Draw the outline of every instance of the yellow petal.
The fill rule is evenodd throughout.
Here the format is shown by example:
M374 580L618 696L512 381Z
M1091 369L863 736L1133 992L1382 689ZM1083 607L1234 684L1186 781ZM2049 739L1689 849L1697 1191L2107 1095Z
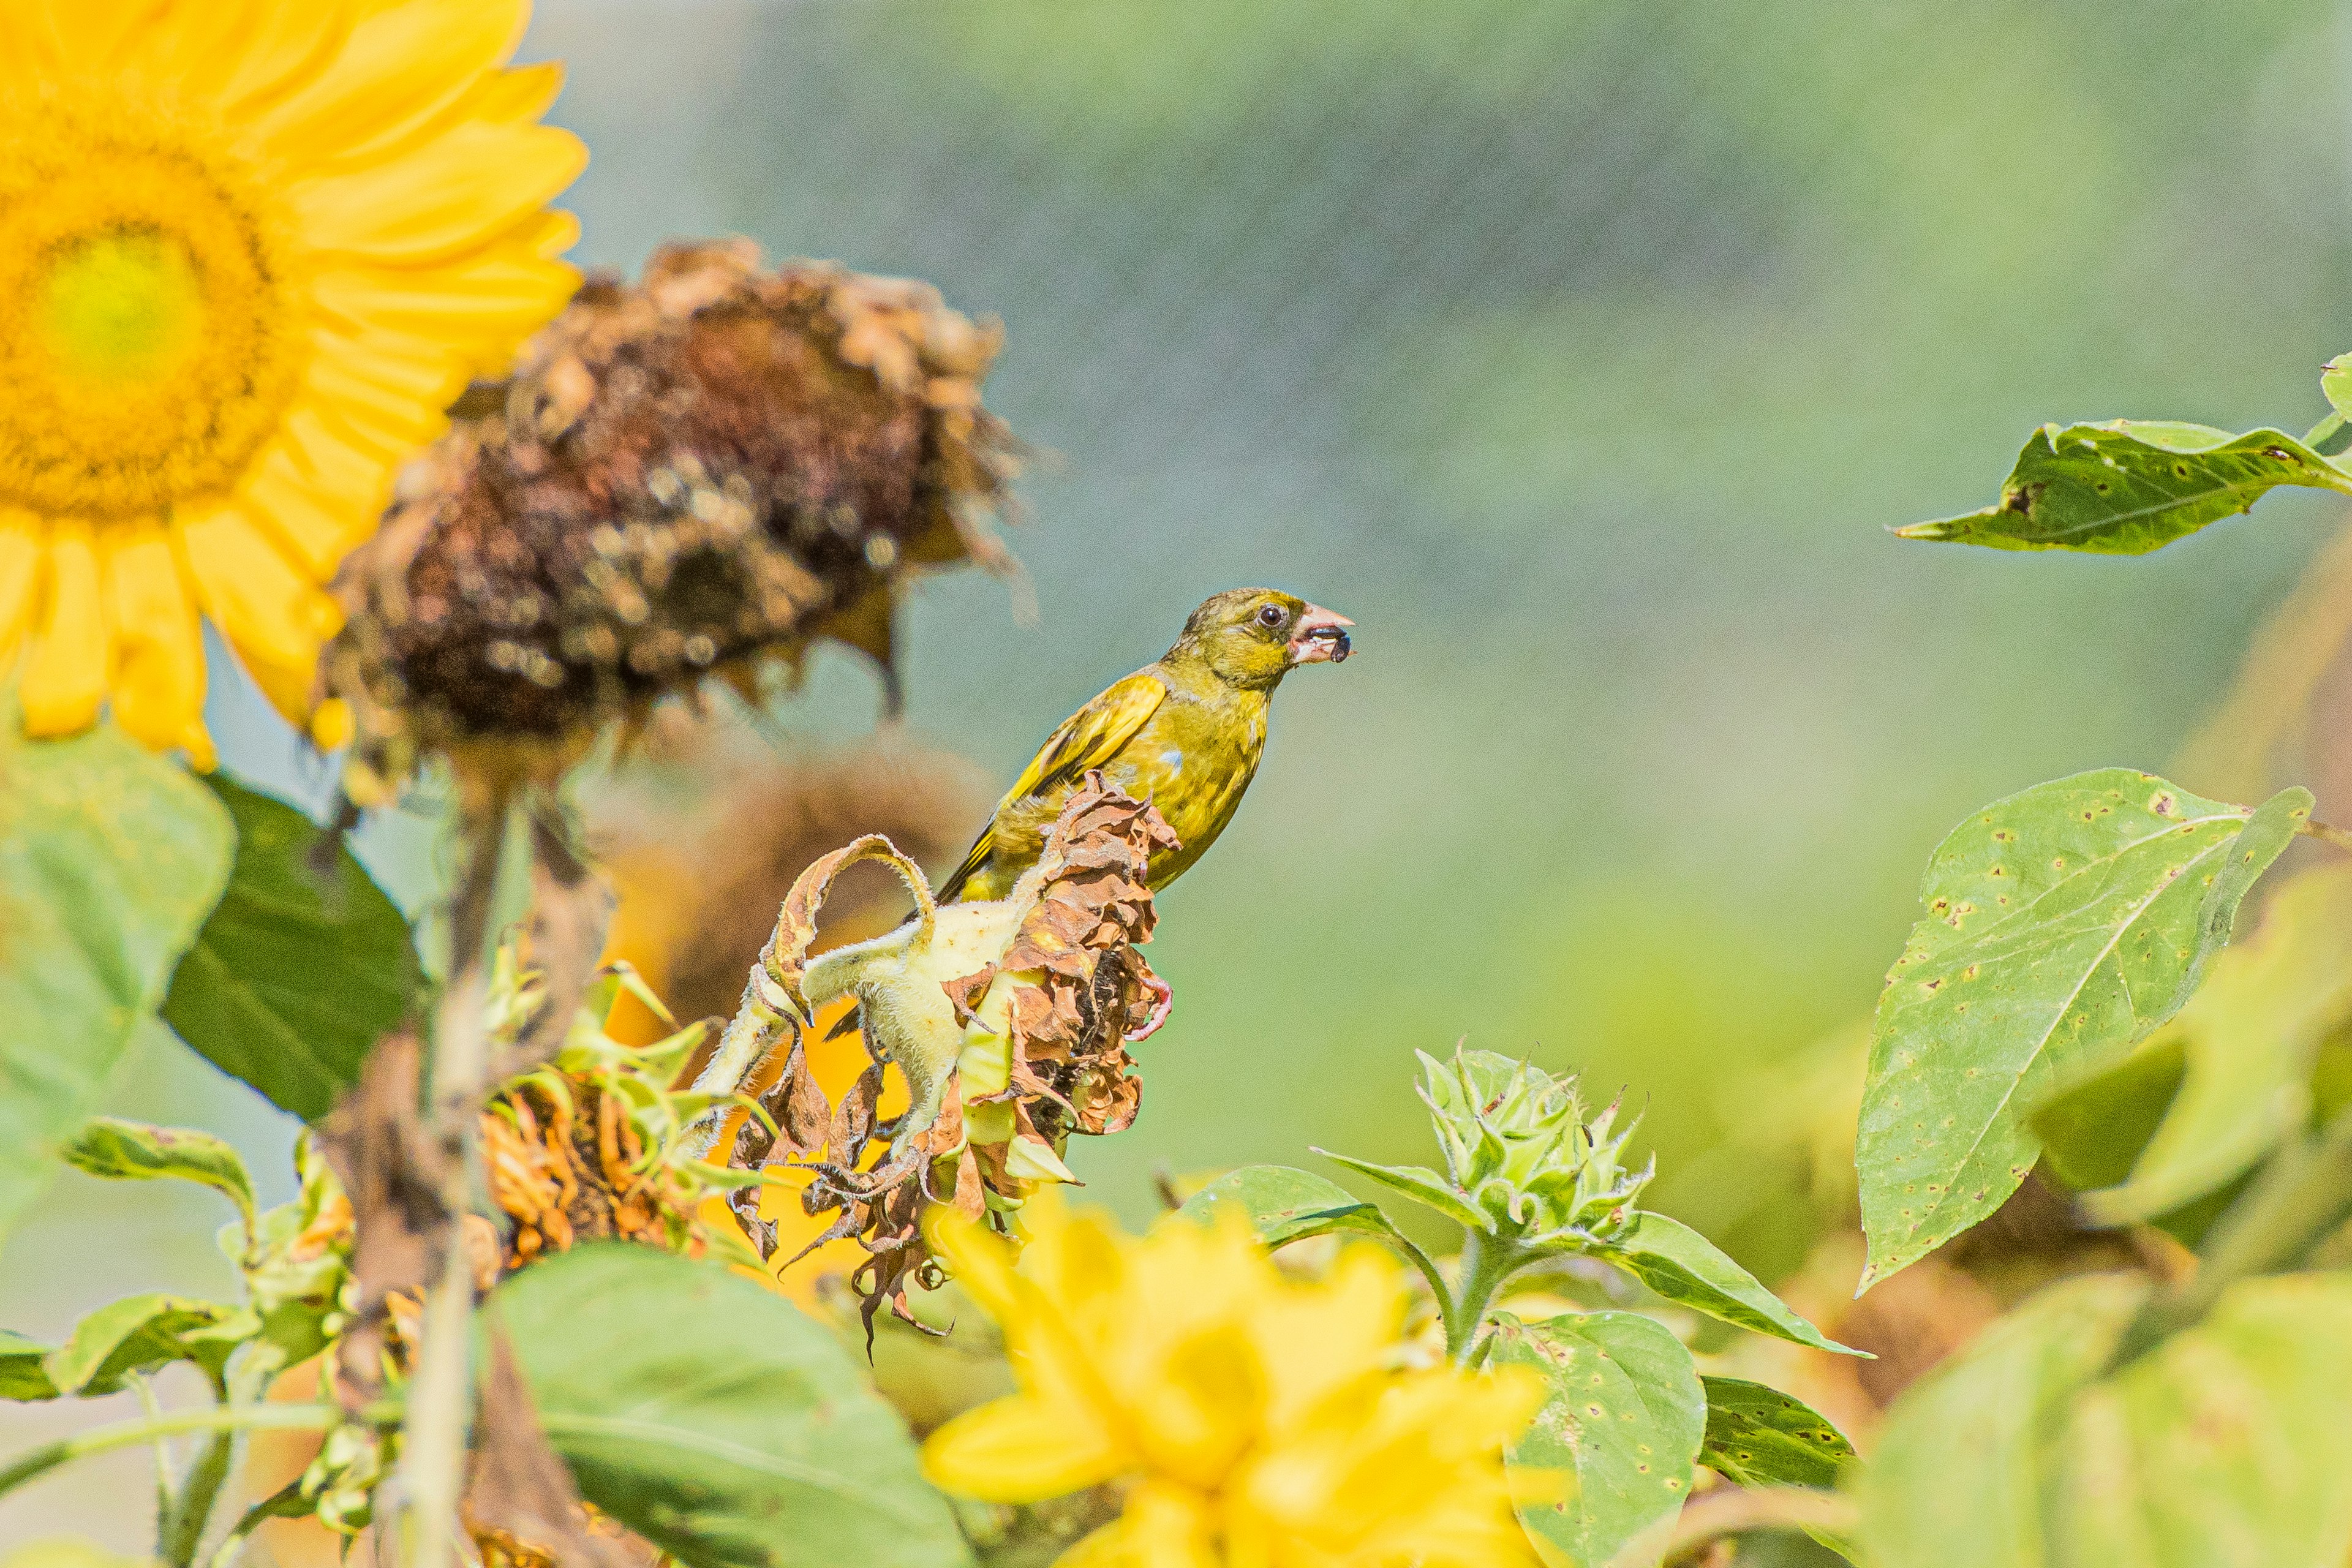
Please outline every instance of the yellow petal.
M470 95L482 78L508 57L520 40L529 10L527 0L412 0L369 16L352 29L345 46L330 67L255 121L255 132L270 154L299 166L368 155L371 150L390 149Z
M236 651L241 662L282 714L299 723L309 712L319 650L340 625L339 608L275 548L262 530L232 501L183 513L174 529L182 560L197 590L204 611Z
M1079 1542L1055 1562L1055 1568L1231 1568L1234 1560L1217 1548L1217 1519L1206 1500L1179 1488L1149 1481L1131 1491L1121 1517Z
M157 522L110 528L100 540L116 647L112 710L116 721L129 735L153 749L185 748L195 766L206 772L214 765L213 747L202 716L205 685L205 663L201 632L189 585L183 578L165 530Z
M94 724L104 700L109 672L109 637L92 529L85 522L61 521L51 524L47 551L47 594L36 640L23 674L20 689L26 732L38 736L77 733Z
M538 120L548 110L560 94L564 82L564 68L560 61L548 61L493 73L477 84L458 108L464 116L499 123L518 123Z
M120 66L131 45L170 6L170 0L49 0L45 6L40 0L16 0L37 16L46 10L51 55L71 74L108 74Z
M30 616L39 579L45 526L40 519L20 510L0 507L0 670L5 670Z
M282 430L249 472L238 494L247 513L316 584L329 582L344 554L373 528L391 490L391 463L369 460L320 424L314 411L290 410Z
M567 264L544 258L520 246L503 243L498 249L436 267L394 269L346 264L320 271L312 283L312 299L331 320L317 335L322 355L331 353L398 358L414 363L424 353L460 350L510 356L517 342L558 312L578 289L579 272Z
M926 1476L941 1489L990 1501L1019 1503L1059 1496L1112 1479L1123 1469L1122 1454L1085 1412L1019 1395L996 1401L960 1415L935 1432L925 1445L922 1457Z
M322 333L313 335L321 345L305 371L306 405L334 427L343 430L359 447L398 464L428 443L446 426L446 407L464 384L463 371L448 352L435 350L424 358L409 358L379 350L362 352L348 340Z
M288 188L304 237L311 248L415 264L443 259L491 242L570 184L586 163L586 148L568 132L543 125L510 127L467 121L396 160L352 172L299 181Z
M151 83L209 103L232 125L279 96L295 91L327 67L341 49L353 20L352 7L340 0L194 0L168 5L135 38L125 64Z

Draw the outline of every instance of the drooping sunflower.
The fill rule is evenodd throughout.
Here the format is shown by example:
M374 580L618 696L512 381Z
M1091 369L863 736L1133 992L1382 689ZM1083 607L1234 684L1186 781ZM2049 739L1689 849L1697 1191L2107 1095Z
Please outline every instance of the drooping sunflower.
M529 0L11 0L0 8L0 677L16 665L26 729L37 736L81 731L107 706L132 736L210 765L199 615L211 621L278 708L331 747L349 731L340 705L310 710L316 658L339 613L321 589L347 551L374 527L400 463L444 428L444 410L472 374L500 369L518 342L562 306L578 278L558 257L577 237L576 220L545 205L585 164L577 138L539 121L561 85L556 65L503 69L528 20Z

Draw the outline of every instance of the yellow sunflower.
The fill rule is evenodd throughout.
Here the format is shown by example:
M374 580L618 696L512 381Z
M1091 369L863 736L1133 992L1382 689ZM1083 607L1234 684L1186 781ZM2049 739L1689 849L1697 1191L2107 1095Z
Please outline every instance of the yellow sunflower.
M108 703L127 732L210 766L199 615L212 621L278 708L331 747L349 731L339 704L310 711L316 655L338 617L322 588L347 551L374 527L399 463L442 430L445 407L473 373L495 369L573 292L577 274L555 258L576 238L576 221L544 206L585 163L578 139L538 121L561 85L555 65L503 69L528 20L529 0L5 0L0 6L0 677L16 664L25 727L37 736L86 729Z
M963 1286L1003 1326L1022 1391L949 1421L925 1445L925 1471L942 1489L1000 1503L1032 1502L1109 1482L1127 1489L1123 1516L1067 1552L1060 1568L1530 1568L1536 1557L1515 1518L1502 1453L1543 1401L1538 1381L1517 1369L1472 1375L1448 1366L1409 1368L1402 1334L1409 1298L1399 1264L1369 1244L1349 1248L1324 1280L1286 1279L1239 1220L1213 1229L1176 1218L1139 1239L1124 1237L1095 1215L1071 1215L1049 1191L1022 1211L1029 1245L1016 1271L1003 1244L951 1213L935 1221L935 1244Z

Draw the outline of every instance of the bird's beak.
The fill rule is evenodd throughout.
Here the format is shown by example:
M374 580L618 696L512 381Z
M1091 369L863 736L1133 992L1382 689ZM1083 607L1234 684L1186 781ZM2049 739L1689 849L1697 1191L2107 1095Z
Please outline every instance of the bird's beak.
M1322 661L1341 662L1349 657L1353 649L1346 629L1354 624L1350 619L1310 603L1305 607L1287 647L1291 666Z

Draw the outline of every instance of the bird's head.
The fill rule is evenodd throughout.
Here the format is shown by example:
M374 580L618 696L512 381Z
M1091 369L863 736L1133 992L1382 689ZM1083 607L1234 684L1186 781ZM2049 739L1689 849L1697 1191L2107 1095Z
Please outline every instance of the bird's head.
M1269 687L1299 664L1346 660L1353 649L1347 630L1351 620L1291 595L1264 588L1243 588L1214 595L1193 612L1170 657L1198 658L1223 679L1242 687Z

